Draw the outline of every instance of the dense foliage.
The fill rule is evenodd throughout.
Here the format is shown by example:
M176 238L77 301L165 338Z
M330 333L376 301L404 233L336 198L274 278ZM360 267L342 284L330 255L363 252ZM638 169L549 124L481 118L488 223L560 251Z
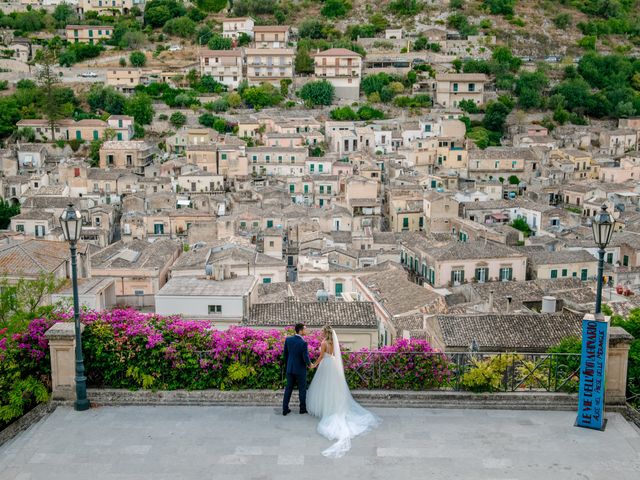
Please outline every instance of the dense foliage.
M331 105L333 101L335 93L335 89L333 85L327 81L323 80L319 81L315 81L306 83L299 92L299 96L308 104L312 106L323 105Z

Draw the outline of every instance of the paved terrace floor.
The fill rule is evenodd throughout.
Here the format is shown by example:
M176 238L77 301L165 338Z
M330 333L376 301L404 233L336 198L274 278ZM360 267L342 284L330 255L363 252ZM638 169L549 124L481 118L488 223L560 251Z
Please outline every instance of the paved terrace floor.
M416 479L582 479L640 480L640 432L618 414L609 413L606 432L584 430L572 426L576 414L569 412L374 408L384 423L378 430L354 440L352 450L344 458L331 460L320 454L330 443L315 433L316 419L294 413L284 418L268 407L163 407L104 407L81 413L62 407L0 448L0 479L94 480L111 479L133 480L144 479L287 480Z

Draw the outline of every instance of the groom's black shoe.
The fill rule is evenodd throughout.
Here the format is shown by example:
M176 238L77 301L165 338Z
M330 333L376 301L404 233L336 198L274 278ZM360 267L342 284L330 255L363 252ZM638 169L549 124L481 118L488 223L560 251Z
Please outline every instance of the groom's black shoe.
M291 413L291 410L289 409L285 410L283 410L283 416L286 416L287 414Z
M307 414L308 412L306 408L302 408L299 413L302 414Z

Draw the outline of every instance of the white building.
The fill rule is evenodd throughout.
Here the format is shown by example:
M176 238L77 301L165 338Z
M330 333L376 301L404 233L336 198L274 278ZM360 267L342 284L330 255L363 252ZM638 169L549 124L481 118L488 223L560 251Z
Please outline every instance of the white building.
M334 86L336 97L345 99L358 100L359 96L360 81L362 73L362 59L359 54L350 50L342 48L331 48L314 55L315 75L317 80L326 80Z
M155 294L155 301L156 313L162 315L181 315L187 318L215 320L228 324L238 323L249 314L250 302L250 295L256 283L256 278L252 276L231 279L219 280L203 277L180 277L171 279Z
M223 31L222 33L223 37L237 39L242 32L253 38L254 23L254 19L250 17L237 17L235 18L227 18L223 20Z
M200 55L200 72L202 76L207 75L211 76L217 81L231 89L236 89L243 78L242 69L242 57L241 50L204 50Z

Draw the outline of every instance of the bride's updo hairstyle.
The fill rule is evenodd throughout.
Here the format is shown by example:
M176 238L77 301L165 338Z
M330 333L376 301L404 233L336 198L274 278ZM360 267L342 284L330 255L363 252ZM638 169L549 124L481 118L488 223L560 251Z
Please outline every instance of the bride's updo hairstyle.
M333 344L333 330L331 326L329 325L325 325L322 330L326 341L331 344Z

